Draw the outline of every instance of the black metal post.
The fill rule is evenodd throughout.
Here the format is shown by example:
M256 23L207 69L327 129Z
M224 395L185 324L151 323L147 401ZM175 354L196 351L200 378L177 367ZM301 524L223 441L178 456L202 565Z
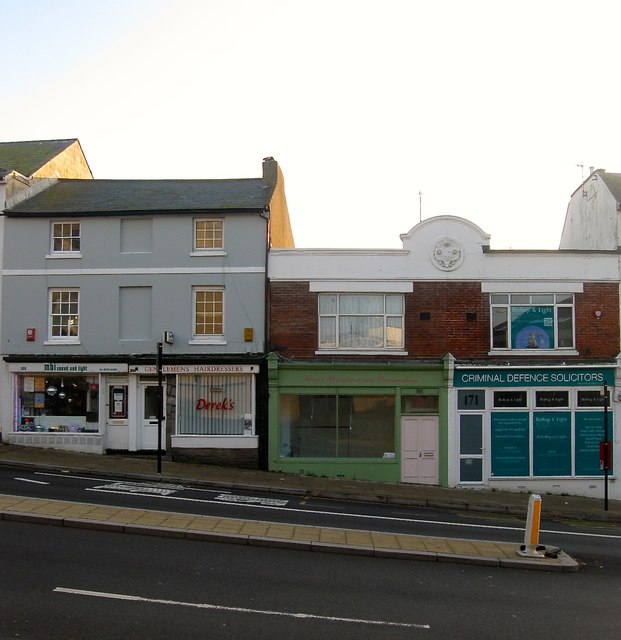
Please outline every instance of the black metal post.
M157 423L158 423L157 452L157 471L160 475L162 466L162 432L161 434L163 418L163 386L162 363L162 343L158 341L157 348L157 362L158 388L157 396L158 400Z
M604 450L603 454L604 458L603 462L604 468L604 503L605 511L608 511L608 481L609 469L608 465L609 461L609 454L608 449L609 445L608 426L608 406L609 402L608 391L608 385L604 383Z

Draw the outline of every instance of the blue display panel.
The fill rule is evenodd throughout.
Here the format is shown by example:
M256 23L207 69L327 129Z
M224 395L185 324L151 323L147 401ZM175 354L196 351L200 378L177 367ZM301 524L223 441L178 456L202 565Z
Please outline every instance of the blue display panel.
M528 476L530 472L529 447L529 412L492 412L491 419L491 470L492 476Z
M570 476L572 472L571 447L571 412L534 412L533 417L533 476Z

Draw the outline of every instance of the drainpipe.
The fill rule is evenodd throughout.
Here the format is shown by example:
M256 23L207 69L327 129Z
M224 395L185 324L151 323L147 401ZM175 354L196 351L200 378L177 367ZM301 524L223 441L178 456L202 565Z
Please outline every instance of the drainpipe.
M265 271L264 284L264 352L267 353L268 349L269 325L269 304L268 298L269 292L268 269L268 259L270 248L270 210L269 205L266 205L260 215L261 218L265 220L266 224L265 247L264 267Z

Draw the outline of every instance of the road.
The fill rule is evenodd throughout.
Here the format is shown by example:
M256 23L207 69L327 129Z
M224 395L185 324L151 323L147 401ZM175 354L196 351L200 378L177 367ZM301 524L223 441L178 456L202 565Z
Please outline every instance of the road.
M554 640L617 639L621 601L620 571L592 566L571 574L328 554L149 537L0 521L3 556L2 561L0 638L63 640L155 640L215 638L224 640L290 638L301 640L336 637L340 640L421 638L431 640L453 638L464 640L544 638Z
M327 500L282 494L199 488L171 483L152 483L74 475L60 472L42 472L0 467L0 492L35 497L217 516L381 531L473 539L521 542L524 536L524 522L514 517L367 503ZM542 520L540 539L542 544L559 547L583 563L600 564L605 561L621 567L621 526L586 523L565 523Z

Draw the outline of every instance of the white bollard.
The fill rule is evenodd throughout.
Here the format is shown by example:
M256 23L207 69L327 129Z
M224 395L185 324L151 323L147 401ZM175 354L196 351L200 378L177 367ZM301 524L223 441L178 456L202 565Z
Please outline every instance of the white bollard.
M534 558L543 558L546 556L538 550L541 509L541 495L531 494L529 501L527 519L525 532L524 543L517 552L520 556Z

